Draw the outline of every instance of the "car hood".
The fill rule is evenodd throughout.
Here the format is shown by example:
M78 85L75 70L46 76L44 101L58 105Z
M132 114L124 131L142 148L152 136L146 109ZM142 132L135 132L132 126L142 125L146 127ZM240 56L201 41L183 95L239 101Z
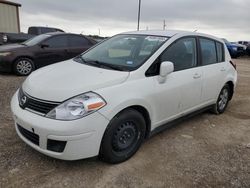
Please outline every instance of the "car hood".
M22 89L29 95L36 98L44 100L61 102L74 96L90 91L94 91L102 88L119 84L125 81L129 77L129 72L126 72L104 69L83 64L70 60L63 62L59 63L45 67L34 72L27 78L23 84Z
M26 46L19 44L6 44L8 45L4 45L0 46L0 50L1 52L6 51L10 51L11 50L12 51L16 49L23 48L27 47Z
M227 44L231 47L242 47L242 45L233 43L232 43Z

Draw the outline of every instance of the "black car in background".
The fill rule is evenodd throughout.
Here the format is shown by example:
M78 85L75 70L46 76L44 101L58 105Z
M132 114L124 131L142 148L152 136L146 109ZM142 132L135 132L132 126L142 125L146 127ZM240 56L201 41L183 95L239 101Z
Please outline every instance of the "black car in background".
M33 26L28 28L28 33L0 33L0 45L8 44L13 43L20 43L32 38L38 35L47 33L56 32L65 32L62 30L57 28L45 27L35 27Z
M247 47L246 52L250 57L250 43Z
M80 54L92 46L97 43L95 41L86 37L82 35L73 34L56 32L54 33L49 33L40 35L33 38L22 43L18 44L13 44L0 46L0 72L13 72L18 75L25 76L30 74L34 70L47 65L66 60L70 59Z

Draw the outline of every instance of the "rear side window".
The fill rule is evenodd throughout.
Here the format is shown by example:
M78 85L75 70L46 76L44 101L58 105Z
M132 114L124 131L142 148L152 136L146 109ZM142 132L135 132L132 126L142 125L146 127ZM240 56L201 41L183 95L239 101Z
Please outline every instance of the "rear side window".
M224 60L224 55L223 55L224 53L224 49L222 43L216 42L217 54L218 63L219 62L223 62Z
M45 42L45 44L49 45L49 48L64 48L68 47L67 36L57 36L53 37L49 39Z
M202 61L203 65L207 65L217 63L217 59L216 44L213 40L205 39L201 38L203 39L200 39L201 52L202 57Z
M195 67L197 63L196 40L195 38L183 38L172 44L160 57L160 62L166 61L170 61L173 62L174 66L174 71L178 71L194 67Z
M89 41L83 37L77 36L69 36L69 43L70 47L84 47L89 44Z

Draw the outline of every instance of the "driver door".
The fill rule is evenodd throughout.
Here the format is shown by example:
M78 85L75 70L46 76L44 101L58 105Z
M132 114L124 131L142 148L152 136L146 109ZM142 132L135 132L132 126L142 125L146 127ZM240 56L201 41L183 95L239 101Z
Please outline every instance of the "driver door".
M154 96L152 98L156 107L155 110L155 116L156 126L160 125L167 122L177 118L190 111L196 108L201 102L202 75L202 69L197 66L198 62L196 46L196 37L185 37L178 40L171 45L160 55L156 61L149 69L146 74L149 77L153 76L154 80L155 88ZM159 71L161 62L165 61L171 61L174 65L174 72L168 75L164 83L160 83L158 80Z
M35 54L36 60L35 59L37 67L42 67L51 64L69 59L68 52L68 43L67 36L65 35L60 35L58 36L53 36L41 43L39 47L40 47L39 51Z

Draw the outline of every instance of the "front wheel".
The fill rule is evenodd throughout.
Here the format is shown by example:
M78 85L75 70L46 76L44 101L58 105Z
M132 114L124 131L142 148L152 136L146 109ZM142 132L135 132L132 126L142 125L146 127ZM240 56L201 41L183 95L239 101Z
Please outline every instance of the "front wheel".
M28 58L19 58L19 59L15 61L13 68L16 74L22 76L26 76L30 74L34 69L34 64L32 60Z
M226 84L222 89L219 95L216 103L213 108L213 112L216 114L220 114L224 112L227 106L230 99L230 88L228 84Z
M105 132L102 140L100 152L99 157L104 161L109 163L113 163L113 164L122 162L128 159L134 155L141 145L145 137L146 125L145 121L142 115L137 111L132 109L128 109L123 111L113 118L107 128Z

